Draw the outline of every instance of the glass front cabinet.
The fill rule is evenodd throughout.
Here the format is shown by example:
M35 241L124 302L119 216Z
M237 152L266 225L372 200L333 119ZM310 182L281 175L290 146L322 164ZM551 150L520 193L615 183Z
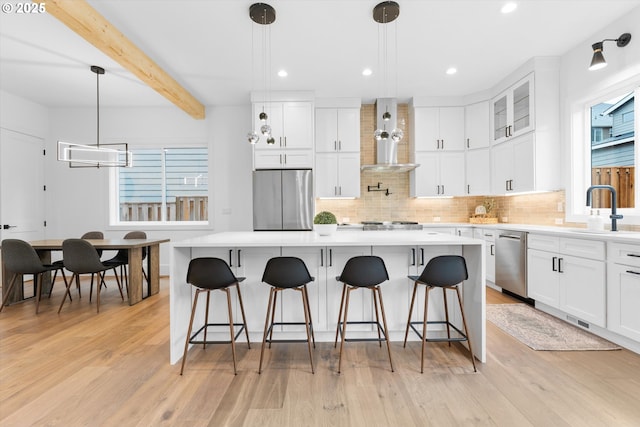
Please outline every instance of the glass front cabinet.
M492 139L494 144L505 141L534 129L534 121L533 114L534 110L533 97L533 83L534 85L533 72L493 99L491 104L492 132Z

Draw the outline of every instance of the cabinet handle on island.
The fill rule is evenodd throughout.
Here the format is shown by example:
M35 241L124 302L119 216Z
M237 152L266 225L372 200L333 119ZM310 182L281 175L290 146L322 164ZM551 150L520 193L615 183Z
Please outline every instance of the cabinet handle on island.
M332 249L329 249L329 267L332 267Z
M320 266L323 267L324 265L324 251L322 247L320 250Z
M416 265L416 253L415 248L412 248L411 250L412 256L412 260L411 265L414 266Z
M238 248L237 253L238 267L241 267L241 250L239 249Z
M232 267L233 267L232 260L232 254L233 250L231 248L229 251L229 266Z
M636 275L640 275L640 272L638 272L630 270L626 270L626 273L628 273Z
M421 262L420 264L421 266L425 264L424 257L424 248L420 248L421 256Z

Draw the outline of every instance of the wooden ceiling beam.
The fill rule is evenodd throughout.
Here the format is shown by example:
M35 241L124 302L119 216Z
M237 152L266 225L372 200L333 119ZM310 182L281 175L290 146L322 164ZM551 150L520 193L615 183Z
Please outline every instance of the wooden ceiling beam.
M195 119L205 119L205 107L192 95L97 11L84 0L31 0L35 3L45 4L47 13L53 16L132 73L145 83Z

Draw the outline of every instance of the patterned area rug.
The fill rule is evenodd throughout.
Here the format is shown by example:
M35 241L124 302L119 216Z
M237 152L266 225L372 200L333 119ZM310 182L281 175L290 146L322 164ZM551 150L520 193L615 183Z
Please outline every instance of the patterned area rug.
M486 304L487 319L504 331L528 346L534 350L549 351L573 351L596 350L619 350L619 346L534 308L526 304Z

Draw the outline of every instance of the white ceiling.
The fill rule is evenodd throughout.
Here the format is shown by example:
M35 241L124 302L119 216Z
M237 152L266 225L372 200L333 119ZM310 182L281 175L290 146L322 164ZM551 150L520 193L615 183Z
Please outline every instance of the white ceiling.
M584 45L584 62L587 67L591 57L592 35L640 4L639 0L520 0L518 9L507 16L499 12L505 1L483 0L400 0L400 16L394 23L386 25L389 56L387 78L383 79L384 61L379 58L381 25L372 20L372 9L380 0L269 0L277 14L276 22L268 27L271 43L270 65L274 72L268 83L271 90L313 90L318 97L358 97L367 102L379 96L396 96L402 100L417 96L461 96L488 89L531 57L561 55L575 46ZM234 0L87 0L96 9L205 105L238 105L248 103L250 91L265 89L261 51L263 28L250 20L248 10L253 1ZM145 85L133 75L48 14L0 13L0 89L46 106L95 106L95 75L88 70L90 65L101 65L107 73L100 78L100 103L109 106L170 106L170 102ZM279 68L286 68L290 75L283 80L274 74ZM621 28L614 34L602 34L603 38L615 38L629 29ZM366 79L361 73L364 67L371 67L375 73ZM459 70L455 76L446 75L445 71L451 65ZM394 72L397 45L397 79ZM605 44L605 51L616 46Z

